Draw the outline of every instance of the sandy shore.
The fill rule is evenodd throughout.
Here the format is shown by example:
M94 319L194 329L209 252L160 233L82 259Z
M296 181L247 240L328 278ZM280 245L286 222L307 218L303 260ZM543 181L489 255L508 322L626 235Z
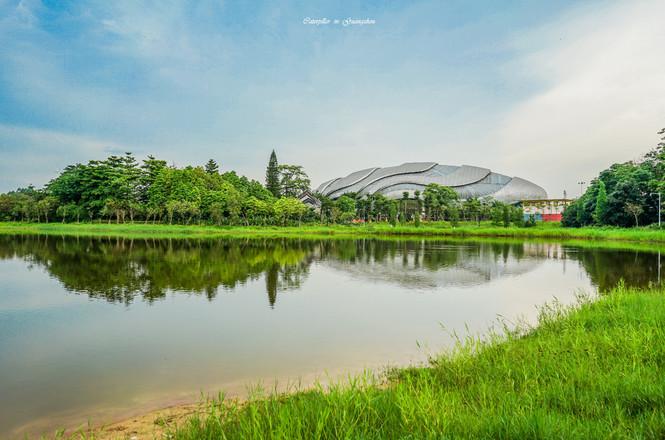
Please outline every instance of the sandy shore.
M95 432L95 438L106 440L117 439L127 439L134 440L160 438L166 438L166 431L168 428L183 422L189 416L193 415L201 408L201 404L192 404L188 405L180 405L160 410L150 412L99 428Z
M160 439L167 438L167 430L183 422L189 417L203 408L202 403L176 405L166 408L151 411L111 423L84 429L70 429L66 431L64 439L80 439L82 434L98 440L129 440Z

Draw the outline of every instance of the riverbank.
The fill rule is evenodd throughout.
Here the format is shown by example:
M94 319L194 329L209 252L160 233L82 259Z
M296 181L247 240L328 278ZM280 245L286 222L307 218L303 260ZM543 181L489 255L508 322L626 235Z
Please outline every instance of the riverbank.
M81 236L115 236L133 238L149 238L238 237L355 236L413 236L436 237L485 237L563 239L600 240L665 243L665 229L639 228L628 229L591 227L581 228L565 228L557 224L540 224L531 228L515 227L500 227L485 223L478 225L474 223L463 223L454 228L447 222L425 223L418 227L411 225L401 225L393 226L383 223L355 225L308 225L284 227L272 226L229 226L177 225L130 223L121 224L93 223L68 224L56 223L0 223L0 234L35 234Z
M431 360L428 366L393 370L386 377L364 376L340 385L322 387L292 393L259 395L247 402L216 400L197 407L189 405L152 413L97 430L88 438L150 438L154 433L178 440L210 438L431 438L443 435L453 438L662 438L665 434L665 362L665 288L638 290L620 286L596 300L584 299L574 308L551 306L542 310L537 327L520 326L506 334L462 341L451 351Z
M283 395L269 395L241 405L233 402L211 402L206 409L170 428L171 439L227 438L431 438L443 434L453 438L663 438L665 434L665 328L665 289L636 290L619 287L596 301L584 300L574 309L551 307L544 310L535 329L522 328L481 342L475 339L465 341L450 352L432 360L429 367L393 371L385 383L376 378L355 379L348 384Z

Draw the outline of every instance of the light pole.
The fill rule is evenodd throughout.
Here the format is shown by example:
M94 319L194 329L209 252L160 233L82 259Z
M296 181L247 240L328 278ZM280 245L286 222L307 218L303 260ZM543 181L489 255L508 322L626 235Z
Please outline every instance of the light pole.
M658 225L660 229L661 227L661 205L662 207L661 198L661 193L659 192L657 193L651 193L651 195L658 195Z
M581 191L580 196L582 196L584 192L583 187L586 182L584 181L579 181L578 184L580 185L580 189Z

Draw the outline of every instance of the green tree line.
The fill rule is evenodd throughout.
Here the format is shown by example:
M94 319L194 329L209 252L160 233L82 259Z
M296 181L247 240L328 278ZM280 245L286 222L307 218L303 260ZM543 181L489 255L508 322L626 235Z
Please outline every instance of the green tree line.
M658 145L652 150L639 160L614 164L600 173L598 177L592 180L583 195L568 207L564 213L562 222L564 226L575 227L596 225L601 226L617 226L624 227L654 224L658 222L658 193L665 195L665 128L657 133L662 136Z
M151 156L139 163L130 152L123 156L111 156L104 160L93 160L85 164L69 165L43 188L37 189L31 186L0 195L0 220L47 222L51 221L74 222L85 221L132 222L137 221L174 223L253 224L293 224L304 220L309 213L308 208L295 197L309 186L309 181L300 166L284 165L277 167L277 185L272 193L259 182L238 175L233 171L220 173L218 164L212 159L203 166L189 166L182 168L167 165L166 161Z

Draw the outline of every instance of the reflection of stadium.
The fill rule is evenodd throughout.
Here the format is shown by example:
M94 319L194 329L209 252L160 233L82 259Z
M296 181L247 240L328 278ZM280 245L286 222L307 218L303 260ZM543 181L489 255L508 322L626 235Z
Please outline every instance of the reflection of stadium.
M526 199L547 199L547 194L543 188L527 180L517 177L510 177L493 172L489 169L466 165L458 166L442 165L432 162L414 162L391 167L379 168L370 168L354 172L344 177L333 179L323 183L315 191L334 199L346 193L355 193L361 195L379 193L391 198L401 198L403 193L408 192L412 197L414 191L418 190L422 192L428 184L437 184L453 188L462 199L477 197L490 197L503 202L512 203Z
M490 282L503 277L516 276L531 272L548 258L563 258L563 251L560 245L527 243L495 246L490 244L448 244L424 242L404 250L397 254L367 261L363 264L335 259L326 259L326 265L335 269L346 272L354 277L400 285L408 288L429 289L451 286L473 286Z

